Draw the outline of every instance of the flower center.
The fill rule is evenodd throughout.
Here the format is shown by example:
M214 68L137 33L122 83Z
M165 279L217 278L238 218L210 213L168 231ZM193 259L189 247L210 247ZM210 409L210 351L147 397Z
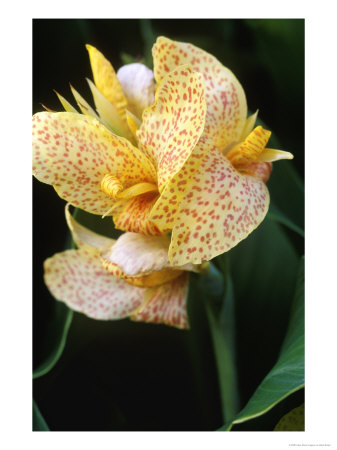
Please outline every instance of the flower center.
M124 189L124 187L121 180L114 175L110 174L106 174L103 178L101 182L101 190L108 196L113 199L117 200L126 200L139 195L151 192L157 192L159 187L155 184L147 182L141 182ZM120 202L116 202L103 216L104 217L112 211Z

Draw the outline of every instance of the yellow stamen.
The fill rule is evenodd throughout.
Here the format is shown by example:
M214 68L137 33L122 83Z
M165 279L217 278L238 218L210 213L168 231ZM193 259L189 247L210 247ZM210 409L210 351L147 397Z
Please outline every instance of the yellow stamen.
M101 190L112 199L126 200L136 196L150 192L157 192L158 188L156 184L146 182L142 182L129 187L125 189L120 179L115 176L111 174L106 174L103 178L101 182ZM102 217L103 218L110 213L118 206L122 203L119 201L112 206Z

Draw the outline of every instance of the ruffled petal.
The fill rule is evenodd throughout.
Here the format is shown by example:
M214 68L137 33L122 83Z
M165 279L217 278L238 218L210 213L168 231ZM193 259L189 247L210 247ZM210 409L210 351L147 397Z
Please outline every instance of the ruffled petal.
M96 233L78 223L73 217L70 213L69 208L70 204L67 204L65 208L66 221L71 232L74 241L77 247L81 248L86 246L93 247L97 249L102 249L108 247L110 247L115 244L116 240L112 239Z
M206 106L204 94L203 77L195 72L188 66L181 66L164 78L156 92L155 104L144 111L143 116L143 122L137 133L140 148L151 160L157 169L159 192L163 190L172 177L182 168L198 141L203 131L206 112Z
M103 54L94 47L90 45L85 45L88 51L95 84L98 89L117 109L120 116L123 120L126 120L126 109L127 101L123 92L122 87L110 62L105 58Z
M45 183L53 185L59 195L73 205L95 214L104 214L115 202L101 190L101 182L104 176L108 173L119 177L123 175L123 184L125 188L140 182L156 182L156 174L151 163L138 149L134 147L125 139L111 133L95 119L83 115L64 112L58 113L41 112L33 116L33 172L36 178Z
M269 194L265 185L260 179L238 173L231 164L219 150L213 148L205 157L198 172L189 183L186 189L186 193L180 204L178 213L172 233L169 255L170 260L173 265L182 265L188 262L196 264L210 260L216 256L231 249L250 234L263 220L267 212L269 204Z
M124 201L120 201L113 211L113 218L116 228L125 231L140 233L147 235L159 235L163 234L155 224L150 219L150 213L154 205L158 198L158 193L147 193Z
M144 65L139 63L132 63L122 66L117 72L117 76L121 84L125 96L127 100L127 109L139 119L142 119L142 114L144 109L150 106L154 103L155 95L154 73Z
M143 302L145 292L143 288L136 287L129 284L124 281L113 276L104 270L101 263L98 250L86 247L79 250L70 250L56 254L52 257L46 260L44 264L45 274L44 276L45 282L50 291L55 298L65 303L72 309L83 313L92 318L105 320L118 319L129 316Z
M131 319L137 321L150 322L160 324L164 324L182 329L189 329L187 314L187 310L188 278L188 273L183 273L180 277L170 282L157 287L146 289L145 300L143 304L131 315Z
M222 151L233 142L238 142L240 138L247 116L247 106L245 94L241 85L233 73L219 62L215 57L191 44L173 41L164 37L159 37L156 42L153 48L153 55L155 79L159 84L166 74L183 64L190 64L195 71L203 74L205 85L205 93L207 105L207 112L205 128L205 133L209 134L214 140L218 148Z
M102 256L105 259L119 266L126 276L138 276L147 274L151 272L158 271L169 266L168 252L170 241L169 236L148 236L137 233L123 233L117 240L112 247L103 251Z
M179 205L184 194L189 181L197 172L204 157L209 150L214 147L213 141L204 134L199 141L181 170L173 176L162 192L160 196L150 212L150 220L164 233L171 231L177 214Z
M253 176L258 178L265 183L269 180L272 169L272 164L268 162L258 162L254 161L254 162L249 163L241 166L240 165L236 166L236 169L242 174Z
M203 273L209 269L206 265L199 265L187 264L183 266L171 266L168 256L168 251L171 239L167 236L148 236L138 233L123 233L111 247L106 247L102 250L101 255L102 263L105 269L114 275L138 286L152 286L166 283L168 281L180 276L181 271L190 271L198 273Z

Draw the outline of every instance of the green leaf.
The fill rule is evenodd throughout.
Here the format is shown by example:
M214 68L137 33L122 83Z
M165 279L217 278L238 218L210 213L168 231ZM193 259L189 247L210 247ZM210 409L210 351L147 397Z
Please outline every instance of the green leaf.
M33 431L49 431L49 428L40 411L34 399L33 401L33 416L32 414L33 420Z
M268 218L277 222L287 227L295 232L304 238L304 230L293 222L293 221L286 216L283 212L279 210L277 206L276 206L271 203L269 209L268 214Z
M55 365L61 356L66 342L67 336L73 317L73 311L61 302L55 301L54 313L52 319L48 325L48 329L47 334L44 340L46 347L44 352L46 356L44 359L33 372L33 380L49 372Z
M304 257L300 265L300 269L298 275L297 285L293 302L290 321L288 329L278 360L272 369L263 380L247 404L235 418L219 430L222 431L229 431L233 425L247 421L259 416L265 413L282 400L291 394L304 387L304 382Z

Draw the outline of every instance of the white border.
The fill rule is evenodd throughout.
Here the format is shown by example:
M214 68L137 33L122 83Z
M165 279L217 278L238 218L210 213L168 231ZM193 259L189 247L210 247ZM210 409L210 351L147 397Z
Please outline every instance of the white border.
M0 447L6 450L113 449L163 449L182 448L205 449L286 449L292 444L313 446L319 444L330 444L330 448L336 448L336 330L336 193L336 105L337 101L336 88L337 73L336 68L336 3L332 1L250 1L226 2L207 0L206 4L170 0L164 3L124 2L94 0L96 2L36 1L2 6L1 55L2 106L1 111L2 145L1 152L3 159L1 178L2 207L1 234L5 250L2 254L1 331L1 424ZM31 90L31 18L99 18L103 17L120 18L241 18L242 16L252 18L306 18L306 259L306 413L306 433L146 433L62 433L31 433L31 343L27 336L31 336L31 215L30 169L31 165L30 137Z

